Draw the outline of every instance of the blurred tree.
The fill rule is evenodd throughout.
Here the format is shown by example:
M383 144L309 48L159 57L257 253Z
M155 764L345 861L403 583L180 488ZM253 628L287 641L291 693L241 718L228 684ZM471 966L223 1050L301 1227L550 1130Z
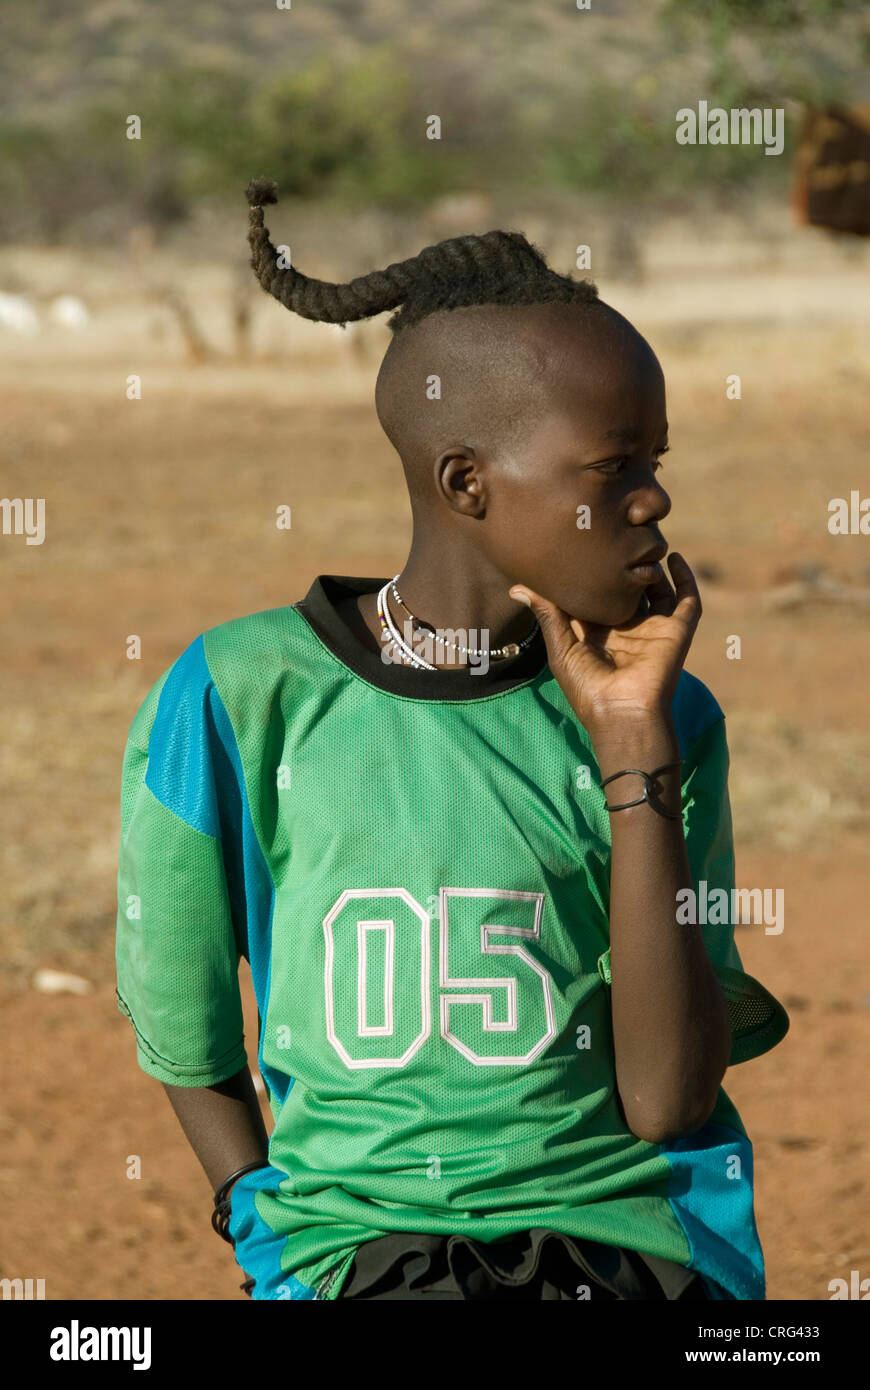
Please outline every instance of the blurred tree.
M783 105L785 98L797 103L858 99L865 78L864 65L870 54L870 8L865 0L694 0L690 6L679 0L664 0L659 13L659 25L671 43L685 52L696 50L699 43L707 50L711 83L716 87L717 103L726 107L759 103ZM725 89L732 95L723 100Z
M661 12L661 18L666 24L678 18L711 23L723 28L790 29L797 25L826 22L843 15L859 15L867 10L865 0L694 0L688 10L683 0L666 0Z
M461 0L469 36L486 35L486 61L424 21L401 25L363 0L321 0L316 26L294 36L293 47L275 47L273 18L254 18L231 5L210 13L213 24L203 29L204 2L191 0L176 31L191 41L172 48L169 0L136 11L137 25L115 22L109 9L88 7L87 21L70 10L50 24L51 0L34 0L2 24L39 39L62 68L32 64L0 47L0 73L30 83L29 105L8 95L0 112L0 235L52 240L72 234L108 239L136 221L169 228L202 203L237 201L251 176L273 175L285 196L331 201L338 209L376 205L386 215L457 192L592 191L646 206L710 189L717 197L748 198L786 178L787 160L766 159L747 146L677 147L674 137L674 111L702 95L719 106L785 106L790 127L805 105L867 100L866 71L870 50L870 4L863 0L649 0L621 46L577 39L577 15L557 6L535 15L487 0ZM633 10L630 0L612 0L604 11L616 24ZM135 113L142 119L142 141L125 139L124 116ZM442 139L427 139L426 121L433 114L442 118Z

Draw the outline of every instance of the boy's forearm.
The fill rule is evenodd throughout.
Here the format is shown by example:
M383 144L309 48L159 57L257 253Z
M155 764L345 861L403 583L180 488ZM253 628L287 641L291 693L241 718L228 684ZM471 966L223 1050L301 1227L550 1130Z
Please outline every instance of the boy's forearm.
M205 1171L213 1190L235 1171L251 1162L268 1159L268 1136L249 1067L245 1068L228 1080L209 1087L185 1087L165 1085L165 1089L186 1136Z
M611 999L617 1083L627 1122L638 1136L657 1142L696 1130L710 1116L727 1064L732 1040L727 1005L712 966L699 925L676 923L677 891L693 886L681 819L667 819L645 804L611 813ZM679 745L669 714L613 725L594 745L602 778L629 767L646 770L679 760ZM658 774L662 803L670 810L680 810L680 767ZM640 778L627 776L608 784L608 804L635 800L643 792Z

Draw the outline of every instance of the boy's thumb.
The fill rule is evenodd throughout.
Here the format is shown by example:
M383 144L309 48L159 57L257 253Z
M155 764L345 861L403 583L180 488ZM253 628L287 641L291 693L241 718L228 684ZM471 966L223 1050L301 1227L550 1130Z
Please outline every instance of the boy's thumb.
M516 600L527 604L535 614L551 654L562 656L566 648L571 645L572 635L564 615L550 603L522 587L512 587L509 591L509 595Z

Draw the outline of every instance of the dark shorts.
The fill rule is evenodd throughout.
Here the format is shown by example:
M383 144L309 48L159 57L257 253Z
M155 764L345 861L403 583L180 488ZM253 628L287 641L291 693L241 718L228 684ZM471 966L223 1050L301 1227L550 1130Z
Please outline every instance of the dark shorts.
M486 1244L460 1235L443 1236L396 1233L360 1245L338 1298L342 1299L391 1300L424 1299L465 1301L515 1299L524 1301L703 1300L709 1298L701 1276L671 1261L542 1229L536 1229Z

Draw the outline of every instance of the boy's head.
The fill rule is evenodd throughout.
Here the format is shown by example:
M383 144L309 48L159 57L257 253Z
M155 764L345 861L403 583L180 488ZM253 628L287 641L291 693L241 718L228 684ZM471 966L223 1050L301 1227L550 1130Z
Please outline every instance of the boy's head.
M414 517L414 544L457 563L464 552L482 557L505 584L523 583L580 619L611 626L631 620L639 610L646 582L628 567L667 548L657 525L670 511L670 501L657 476L659 456L668 447L665 389L661 368L651 348L625 318L598 299L594 284L556 275L522 236L500 232L441 243L411 260L341 286L311 280L297 272L280 270L263 224L262 202L274 201L274 187L260 182L250 186L252 263L264 288L302 315L339 323L402 306L389 322L394 334L377 378L376 406L381 425L402 459Z

